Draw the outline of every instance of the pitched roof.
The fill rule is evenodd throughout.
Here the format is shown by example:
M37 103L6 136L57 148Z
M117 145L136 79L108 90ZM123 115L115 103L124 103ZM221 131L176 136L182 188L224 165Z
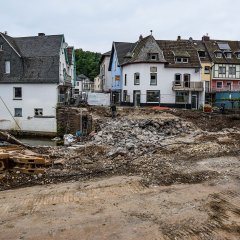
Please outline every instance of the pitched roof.
M122 65L124 62L125 64L126 59L125 58L127 54L132 52L132 51L136 45L136 43L120 42L116 42L114 43L117 54L119 64Z
M201 66L197 51L189 40L170 41L168 40L155 40L153 36L150 35L144 38L140 38L138 42L132 43L118 42L114 42L113 45L115 47L119 63L119 65L123 65L135 63L148 62L156 62L165 63L166 67L187 68L200 68ZM189 59L188 63L175 63L175 56L187 57ZM158 60L153 60L149 58L149 53L158 53ZM111 67L111 60L112 62L113 52L114 48L113 47L110 65Z
M56 35L40 36L26 37L14 38L4 34L1 34L3 37L18 55L19 55L21 64L19 67L23 70L23 74L14 74L17 76L7 75L3 75L0 80L1 83L59 83L59 58L61 45L64 40L64 35Z
M62 35L47 35L45 36L40 36L26 37L14 38L14 40L16 44L19 49L22 56L25 57L39 57L58 56L60 52L60 50L61 44L63 40L64 36Z
M220 40L208 40L210 41L205 41L204 43L212 61L215 63L230 64L240 64L240 59L238 59L234 53L240 51L240 42L238 41ZM216 51L223 52L221 53L229 52L229 50L234 54L232 54L232 58L226 58L223 53L223 55L222 58L217 58L215 54ZM223 43L228 44L230 48L228 51L227 49L220 49L218 42L219 43Z
M193 40L193 44L195 49L199 52L205 52L205 56L204 58L200 58L200 61L203 62L207 62L207 63L211 62L211 59L204 43L204 41L200 40Z
M139 39L139 41L135 43L135 45L131 53L128 54L130 55L125 56L125 62L124 60L123 64L135 63L148 62L160 62L165 63L166 61L164 58L162 50L161 50L156 41L151 34L149 36ZM158 59L156 60L151 60L151 58L149 56L150 53L157 53L158 55Z
M194 47L191 41L187 40L175 40L177 41L171 40L157 40L157 42L160 47L163 51L164 56L166 60L169 63L165 66L167 67L176 68L200 68L201 66L197 51ZM180 57L184 57L188 56L189 58L187 63L176 63L175 60L175 54L180 55L185 55Z

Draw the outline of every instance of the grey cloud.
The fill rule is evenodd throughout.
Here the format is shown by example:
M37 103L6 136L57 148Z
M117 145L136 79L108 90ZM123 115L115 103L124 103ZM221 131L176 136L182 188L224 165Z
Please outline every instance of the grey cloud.
M238 0L150 0L123 0L119 1L115 0L42 0L5 0L1 3L0 26L0 31L8 31L10 35L17 36L35 35L39 32L44 32L47 34L53 34L64 33L67 41L70 45L87 50L102 52L110 50L112 41L128 41L132 42L138 39L139 34L148 35L152 29L156 39L176 39L178 34L185 38L192 37L199 40L204 33L209 33L211 37L223 39L239 39L238 26L240 18L238 11L240 4Z

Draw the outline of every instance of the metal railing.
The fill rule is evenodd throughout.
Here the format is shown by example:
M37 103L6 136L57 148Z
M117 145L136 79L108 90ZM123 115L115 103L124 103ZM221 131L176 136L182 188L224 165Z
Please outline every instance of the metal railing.
M222 88L212 87L211 91L214 92L223 92L227 91L228 93L228 91L232 92L236 92L240 91L240 84L239 86L235 86L234 85L230 86L223 86Z
M204 90L203 86L203 82L182 82L184 81L179 82L173 81L173 87L172 87L174 91L178 90L193 91L202 91Z

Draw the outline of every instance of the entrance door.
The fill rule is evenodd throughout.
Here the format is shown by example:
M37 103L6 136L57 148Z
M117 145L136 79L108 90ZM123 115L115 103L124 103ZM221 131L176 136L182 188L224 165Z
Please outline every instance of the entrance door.
M134 90L133 93L133 100L134 106L140 106L141 102L141 91L137 90Z
M194 109L198 109L198 100L197 95L192 95L191 100L191 108Z

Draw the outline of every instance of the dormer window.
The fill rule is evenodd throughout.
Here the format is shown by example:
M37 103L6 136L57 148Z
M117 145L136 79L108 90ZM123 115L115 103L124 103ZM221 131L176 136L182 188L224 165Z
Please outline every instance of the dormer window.
M222 52L218 52L220 51L216 52L215 53L216 58L222 58Z
M239 52L235 52L235 55L237 59L240 59L240 50Z
M230 52L226 52L225 54L226 58L232 58L232 53Z
M205 51L198 51L198 54L200 58L205 58L206 56L206 55Z
M175 60L176 63L188 63L188 58L184 57L186 58L182 57L176 57Z
M149 59L155 61L159 60L159 58L158 53L149 53Z

